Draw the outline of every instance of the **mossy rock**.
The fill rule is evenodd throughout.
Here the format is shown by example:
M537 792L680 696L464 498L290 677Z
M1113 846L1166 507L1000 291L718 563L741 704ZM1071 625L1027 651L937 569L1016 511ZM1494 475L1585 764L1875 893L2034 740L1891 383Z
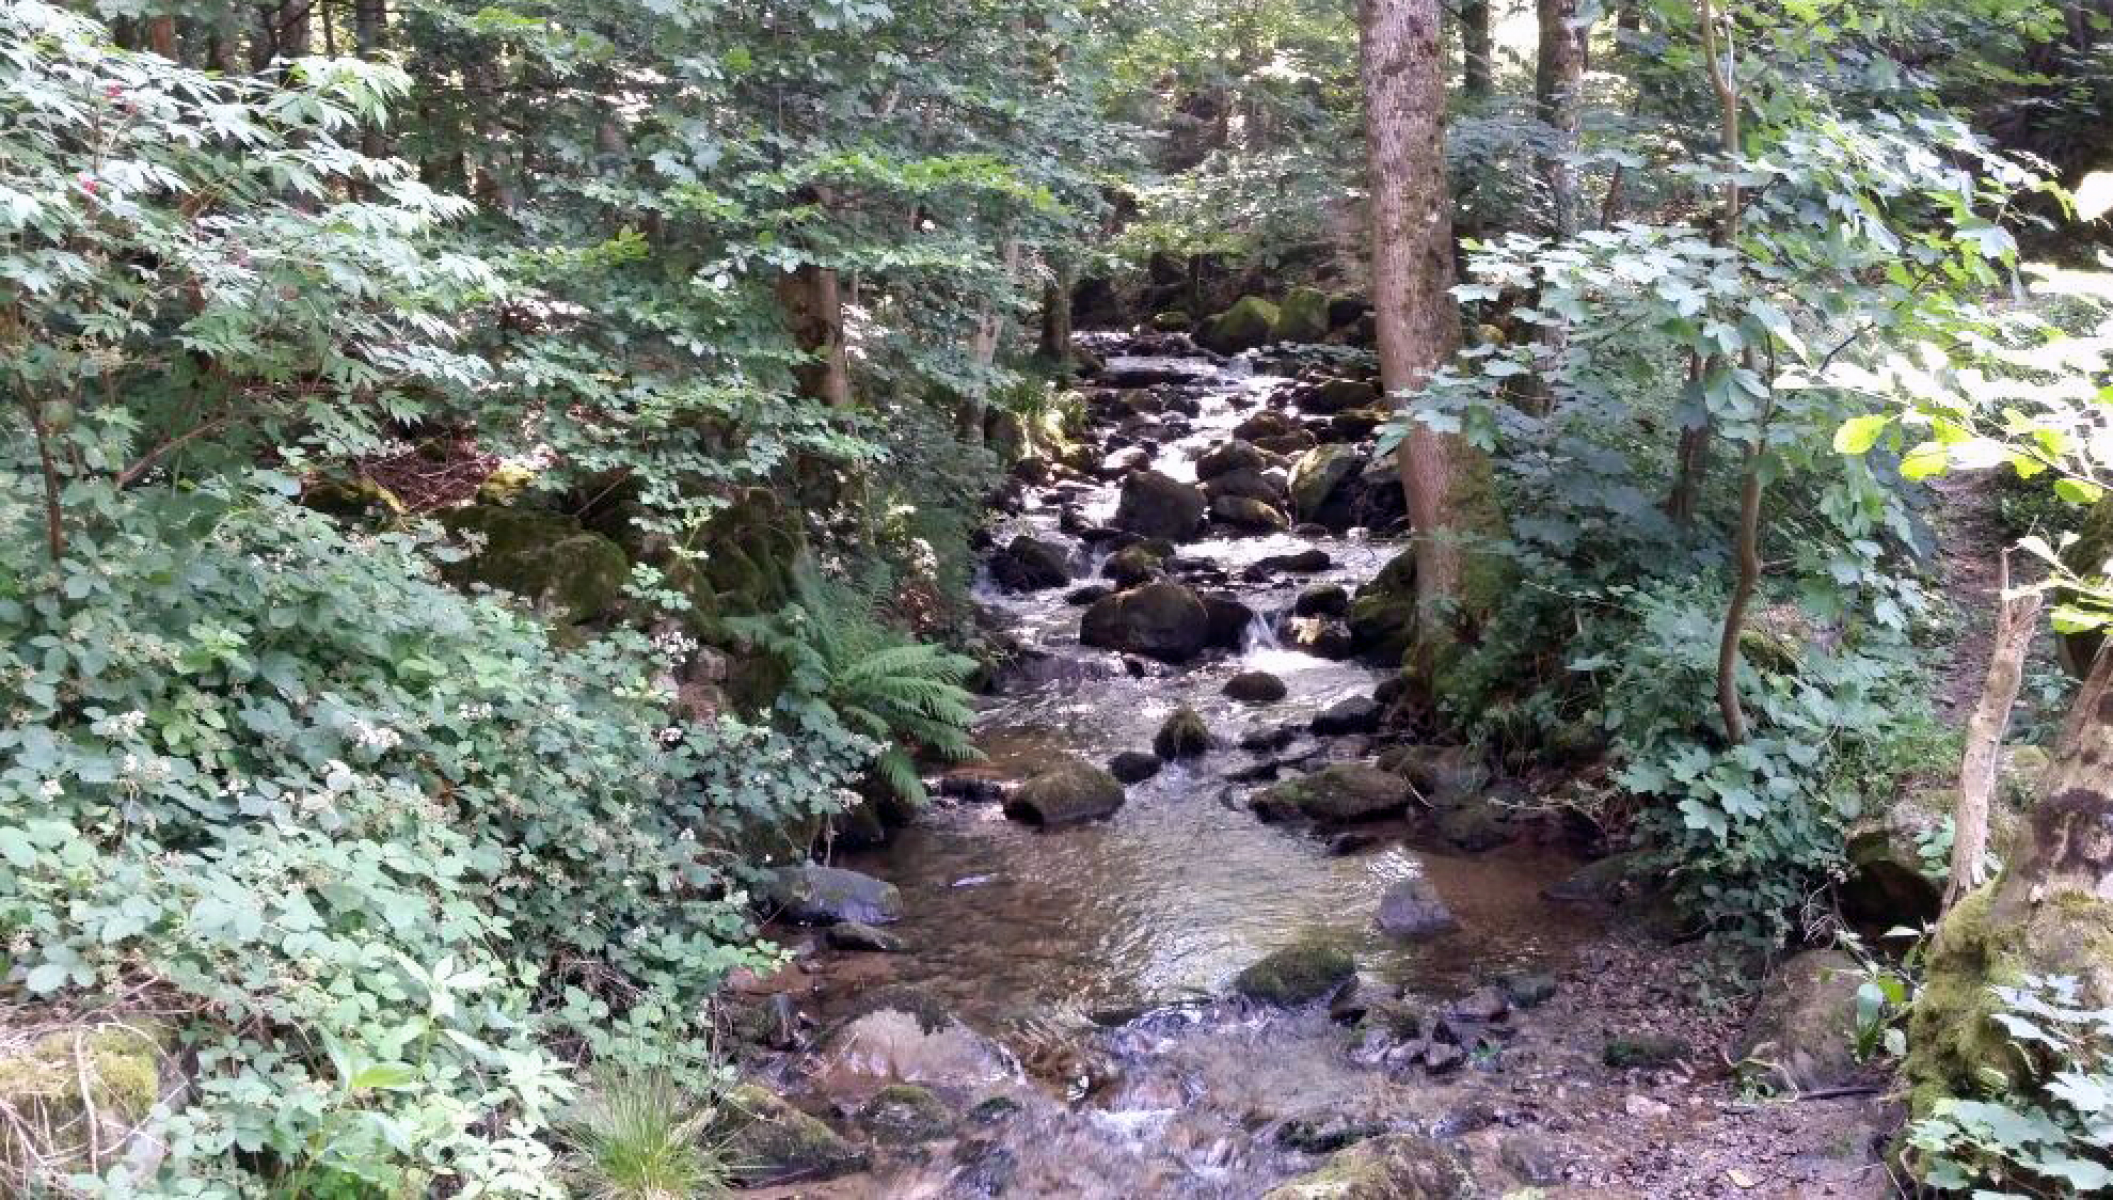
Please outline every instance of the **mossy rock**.
M479 485L477 496L480 503L507 506L515 504L533 485L536 479L536 472L518 463L503 462Z
M1324 1166L1268 1191L1262 1200L1452 1200L1472 1194L1469 1175L1451 1150L1429 1138L1410 1134L1391 1134L1366 1140L1334 1155Z
M928 1088L910 1084L894 1084L883 1088L862 1107L858 1115L858 1124L880 1144L894 1146L916 1145L946 1137L954 1125L954 1116L943 1101Z
M1737 1053L1742 1074L1783 1087L1807 1091L1846 1085L1857 1077L1859 1070L1854 1051L1857 1017L1857 993L1863 978L1855 960L1842 951L1822 948L1806 951L1784 961L1764 980L1761 996L1741 1036Z
M1212 737L1201 715L1192 707L1184 705L1171 714L1162 725L1154 740L1154 750L1159 759L1170 760L1203 755L1211 748Z
M1309 774L1280 782L1253 797L1249 806L1265 821L1303 819L1329 824L1347 824L1395 816L1409 805L1412 791L1406 778L1365 763L1333 762Z
M300 499L301 505L340 519L385 521L405 514L407 508L394 493L373 480L364 476L354 479L320 479L309 482L304 486Z
M1415 551L1411 549L1397 554L1372 579L1357 590L1350 605L1348 623L1357 651L1378 660L1398 663L1414 642L1418 628Z
M1235 354L1262 346L1276 340L1280 311L1275 304L1256 296L1245 296L1225 311L1204 322L1196 334L1196 340L1205 348L1221 354Z
M96 1120L95 1145L101 1146L107 1163L160 1100L162 1065L172 1035L165 1027L149 1022L57 1029L0 1058L0 1101L16 1119L0 1125L0 1160L14 1164L41 1157L56 1174L86 1167L89 1143L86 1119L91 1107Z
M1289 291L1281 305L1275 332L1278 340L1305 343L1320 343L1330 331L1329 300L1325 293L1310 287L1296 287Z
M1155 314L1149 322L1150 328L1159 332L1187 332L1192 329L1195 323L1194 319L1188 312L1180 310L1165 310Z
M481 538L480 552L448 569L449 578L458 583L482 583L514 594L554 621L573 626L615 615L623 607L623 590L630 576L630 561L622 548L609 538L586 530L573 518L560 514L482 504L452 510L442 516L442 523L453 533Z
M1356 962L1348 950L1333 940L1315 935L1269 954L1241 971L1233 981L1233 989L1240 995L1255 1002L1283 1007L1297 1007L1330 995L1355 978Z
M724 1104L729 1114L714 1133L736 1180L748 1184L763 1184L787 1179L822 1180L864 1169L868 1156L820 1120L797 1109L782 1098L757 1085L742 1085L729 1093Z

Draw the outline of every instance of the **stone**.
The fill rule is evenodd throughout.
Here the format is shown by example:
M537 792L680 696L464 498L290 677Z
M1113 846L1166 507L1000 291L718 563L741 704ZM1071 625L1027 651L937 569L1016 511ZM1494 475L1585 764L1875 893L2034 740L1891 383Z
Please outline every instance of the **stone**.
M824 936L828 945L837 950L850 952L899 953L904 949L904 942L895 935L862 922L846 921L829 927Z
M847 921L873 925L892 923L902 917L902 900L898 889L892 884L855 871L806 862L779 869L765 895L782 918L800 924L829 925Z
M1206 612L1206 630L1208 645L1228 649L1238 649L1242 647L1249 629L1256 619L1256 613L1247 605L1226 593L1203 593L1199 598Z
M1068 758L1032 777L1015 789L1003 805L1006 817L1045 827L1064 826L1109 816L1122 806L1125 798L1122 785L1112 774L1080 759Z
M1368 408L1379 404L1382 395L1378 385L1365 381L1337 378L1323 381L1301 394L1298 405L1308 411L1321 414L1332 414L1348 409Z
M1510 810L1490 797L1481 795L1439 812L1435 821L1435 829L1441 839L1454 849L1471 854L1481 853L1512 841L1513 829Z
M1561 1183L1564 1175L1562 1155L1553 1145L1534 1133L1521 1131L1506 1135L1499 1143L1498 1156L1502 1165L1529 1186L1544 1187Z
M1275 1142L1283 1148L1307 1154L1329 1154L1366 1139L1383 1135L1389 1130L1383 1123L1354 1121L1332 1114L1288 1118L1278 1129Z
M1063 586L1070 581L1069 554L1062 546L1025 535L1014 538L1001 553L993 557L991 564L992 575L1002 587L1015 591L1032 591Z
M1547 972L1519 972L1505 975L1499 979L1498 986L1511 1005L1517 1008L1526 1009L1536 1007L1554 996L1558 986L1555 977Z
M1854 1051L1857 1023L1857 992L1865 976L1856 961L1843 951L1822 948L1804 951L1780 963L1763 982L1760 997L1735 1046L1741 1073L1786 1090L1809 1091L1848 1085L1861 1075Z
M1225 683L1222 694L1242 703L1256 705L1275 703L1285 698L1289 691L1283 680L1275 675L1264 671L1246 671L1235 675Z
M1302 591L1294 601L1293 614L1299 617L1342 617L1347 615L1350 604L1349 592L1342 586L1337 584L1322 584Z
M1356 592L1349 611L1348 624L1358 652L1378 661L1398 663L1414 641L1417 625L1414 552L1412 548L1401 552Z
M1287 640L1292 647L1306 653L1329 660L1341 660L1351 657L1354 652L1354 638L1346 624L1333 618L1315 617L1292 617L1286 624Z
M1411 795L1405 779L1363 762L1330 763L1315 772L1274 785L1251 800L1251 808L1265 820L1305 819L1327 824L1347 824L1393 816L1406 809Z
M1233 428L1232 433L1236 439L1251 441L1260 438L1281 436L1295 432L1300 427L1287 413L1273 409L1263 409L1244 419Z
M1324 736L1337 736L1354 733L1370 732L1377 727L1380 715L1379 705L1368 696L1350 696L1329 705L1312 718L1310 726L1314 733Z
M1111 479L1146 470L1150 467L1153 456L1150 450L1142 446L1130 446L1110 452L1098 465L1097 472L1101 477Z
M1164 310L1154 314L1148 323L1151 329L1161 332L1188 332L1195 324L1189 313L1179 310Z
M1121 588L1133 588L1157 578L1163 573L1165 556L1153 543L1138 543L1119 550L1109 556L1102 566L1101 573Z
M564 515L498 505L477 504L446 511L439 519L451 534L481 537L482 547L476 554L446 568L446 577L457 583L481 583L514 594L554 621L575 625L614 615L622 608L632 565L623 549L611 539L585 529L577 520Z
M1496 987L1480 987L1453 1003L1448 1010L1449 1018L1455 1021L1485 1024L1502 1021L1510 1014L1510 1004Z
M1212 502L1209 511L1212 518L1226 525L1248 532L1272 532L1288 529L1291 523L1284 513L1264 501L1244 496L1224 495Z
M1080 642L1086 646L1132 653L1169 662L1184 662L1211 644L1211 614L1194 591L1171 581L1159 580L1101 599L1087 608L1081 619Z
M1296 1007L1324 998L1355 979L1356 962L1347 949L1326 938L1310 937L1271 953L1241 971L1232 982L1235 993L1254 1002L1283 1007Z
M1276 339L1276 327L1281 315L1278 306L1257 296L1245 296L1225 311L1203 322L1196 332L1195 341L1204 348L1219 354L1232 355L1260 347Z
M1183 483L1156 471L1145 470L1129 475L1123 482L1113 523L1117 528L1149 537L1165 538L1177 542L1193 538L1199 530L1208 506L1202 491L1194 485Z
M1289 745L1298 737L1298 731L1288 726L1272 725L1258 725L1245 730L1237 742L1241 749L1257 753L1263 753L1280 750Z
M1260 448L1282 457L1294 457L1315 447L1319 443L1317 438L1310 430L1296 429L1283 435L1258 437L1255 444Z
M1480 796L1489 782L1489 771L1479 752L1472 747L1412 744L1392 747L1379 756L1378 766L1405 778L1426 803L1439 810L1449 810Z
M1291 1180L1267 1192L1262 1200L1458 1200L1472 1194L1469 1175L1450 1149L1421 1135L1397 1133L1365 1140L1337 1153L1322 1168Z
M868 1156L817 1118L800 1111L780 1097L754 1084L743 1084L728 1093L722 1106L727 1114L714 1134L737 1181L756 1186L793 1178L809 1181L829 1179L865 1168Z
M1635 1034L1610 1037L1603 1046L1602 1060L1607 1066L1619 1069L1638 1068L1659 1068L1671 1066L1691 1056L1690 1047L1678 1038L1652 1033Z
M1264 578L1273 573L1312 574L1328 569L1332 564L1332 559L1326 552L1317 548L1308 548L1291 554L1269 556L1256 560L1252 568Z
M1066 604L1076 606L1088 606L1115 594L1116 588L1108 584L1089 584L1072 590L1065 595Z
M1107 771L1122 784L1134 784L1155 776L1163 767L1162 759L1157 755L1141 751L1128 750L1116 753L1108 762Z
M1293 515L1302 521L1319 520L1324 508L1340 486L1364 467L1365 455L1356 448L1342 445L1322 445L1307 451L1292 465L1288 486Z
M1584 865L1567 877L1542 889L1542 897L1553 902L1576 904L1613 904L1619 902L1632 889L1631 876L1640 866L1640 852L1631 852L1606 857Z
M979 1091L1013 1080L1017 1065L1006 1050L957 1019L935 996L908 987L882 987L853 995L851 1014L829 1031L816 1052L816 1075L839 1080L864 1079L887 1083L918 1083L954 1094Z
M878 1091L858 1112L858 1124L879 1144L893 1146L915 1145L947 1136L953 1125L953 1114L931 1089L912 1084L892 1084Z
M1326 294L1314 288L1301 286L1290 289L1279 308L1276 336L1281 342L1318 343L1325 339L1331 328L1328 317L1329 300Z
M1671 1111L1670 1105L1641 1094L1630 1094L1624 1100L1624 1110L1629 1116L1644 1119L1658 1119L1669 1115Z
M1406 941L1423 939L1458 929L1458 922L1427 879L1420 875L1394 882L1383 894L1376 919L1378 927L1389 936Z
M1202 485L1202 489L1214 506L1221 500L1236 498L1258 501L1280 511L1289 505L1287 491L1282 473L1275 470L1263 471L1242 468L1216 476Z
M1169 760L1200 756L1208 751L1212 743L1212 738L1200 714L1191 707L1184 705L1171 714L1162 725L1154 740L1154 749L1159 758Z
M1273 465L1271 457L1247 440L1237 437L1212 448L1196 458L1195 473L1198 481L1207 482L1229 473L1242 470L1261 471Z

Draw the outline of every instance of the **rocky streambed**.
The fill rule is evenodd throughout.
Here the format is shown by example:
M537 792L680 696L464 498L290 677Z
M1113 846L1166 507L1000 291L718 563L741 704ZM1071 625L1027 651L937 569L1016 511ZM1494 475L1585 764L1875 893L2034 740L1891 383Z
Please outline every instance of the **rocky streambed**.
M1465 749L1417 743L1389 721L1409 598L1404 520L1391 466L1374 452L1379 392L1351 358L1219 358L1172 335L1093 339L1104 364L1087 386L1081 446L1021 465L993 530L982 600L1018 651L981 713L982 761L937 780L938 802L906 826L840 838L829 863L792 873L778 899L797 963L773 978L740 981L736 1012L753 1119L727 1148L747 1179L773 1195L868 1197L1451 1197L1531 1187L1582 1195L1881 1195L1872 1147L1885 1118L1861 1093L1786 1110L1753 1104L1725 1067L1758 1042L1769 1052L1837 1020L1841 988L1824 982L1807 1008L1752 1028L1740 1006L1707 1004L1694 947L1655 940L1607 865L1582 862L1578 837ZM1797 1084L1855 1076L1855 1065L1828 1061ZM1739 1131L1774 1122L1766 1148Z

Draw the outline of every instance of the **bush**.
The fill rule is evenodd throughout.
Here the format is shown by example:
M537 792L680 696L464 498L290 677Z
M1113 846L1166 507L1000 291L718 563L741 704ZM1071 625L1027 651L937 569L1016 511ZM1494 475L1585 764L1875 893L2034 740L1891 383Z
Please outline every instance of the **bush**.
M571 1090L566 1060L590 1057L646 1069L695 1067L705 1001L731 968L764 964L724 848L750 823L826 813L871 747L840 733L795 739L733 720L681 722L651 681L665 664L636 634L559 649L541 624L488 598L466 598L438 582L429 533L352 536L269 489L227 484L113 496L77 534L67 559L0 575L0 673L10 705L0 736L0 923L8 932L14 984L68 1006L142 993L181 1016L197 1062L189 1106L165 1116L166 1176L248 1188L247 1180L343 1176L394 1192L450 1180L466 1194L557 1195L551 1150L536 1137ZM0 474L0 538L32 545L41 512L28 476Z

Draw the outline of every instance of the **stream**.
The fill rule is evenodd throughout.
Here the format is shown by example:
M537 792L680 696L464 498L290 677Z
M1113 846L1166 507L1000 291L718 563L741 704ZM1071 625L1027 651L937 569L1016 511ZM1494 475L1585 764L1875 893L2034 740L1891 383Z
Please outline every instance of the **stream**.
M992 528L997 548L1024 534L1065 548L1072 582L1036 591L1007 590L986 573L976 597L1025 650L981 708L977 740L987 757L942 781L941 798L884 847L834 858L901 889L900 954L819 955L815 1004L824 1027L871 1009L874 997L910 990L995 1046L988 1054L909 1026L889 1045L815 1051L787 1061L778 1081L841 1114L891 1078L928 1083L964 1104L1002 1095L1004 1115L943 1143L881 1157L868 1173L785 1189L783 1196L1258 1196L1334 1147L1285 1132L1320 1128L1446 1131L1449 1122L1488 1125L1534 1077L1532 1039L1483 1043L1466 1067L1446 1073L1379 1069L1346 1050L1353 1035L1321 1005L1277 1010L1227 998L1233 975L1265 954L1319 933L1355 949L1357 993L1443 1007L1509 973L1564 970L1605 919L1594 909L1545 901L1541 891L1578 867L1563 851L1524 838L1474 856L1434 848L1401 821L1357 826L1355 841L1257 819L1244 801L1270 777L1376 753L1370 734L1318 737L1307 729L1314 715L1346 698L1369 696L1389 672L1361 661L1296 649L1284 618L1302 591L1331 583L1353 592L1407 545L1400 535L1315 527L1252 535L1211 523L1179 547L1168 573L1195 586L1229 591L1256 613L1240 644L1172 665L1081 645L1077 587L1099 580L1121 484L1112 469L1021 488L1019 508ZM1344 423L1286 406L1293 379L1155 338L1142 346L1088 334L1104 357L1099 410L1148 412L1091 424L1095 456L1144 447L1153 471L1194 482L1198 456L1233 439L1234 426L1272 407L1333 442ZM1216 745L1127 787L1124 805L1105 820L1048 830L1021 823L976 793L1014 786L1063 753L1101 764L1120 751L1149 750L1162 721L1183 704L1202 715ZM1451 932L1405 944L1374 925L1382 892L1420 875L1458 920ZM1233 674L1261 670L1284 681L1281 701L1242 705L1222 693ZM1305 574L1256 567L1265 560L1318 548L1328 566ZM1281 748L1252 753L1237 742L1257 729L1280 729Z

